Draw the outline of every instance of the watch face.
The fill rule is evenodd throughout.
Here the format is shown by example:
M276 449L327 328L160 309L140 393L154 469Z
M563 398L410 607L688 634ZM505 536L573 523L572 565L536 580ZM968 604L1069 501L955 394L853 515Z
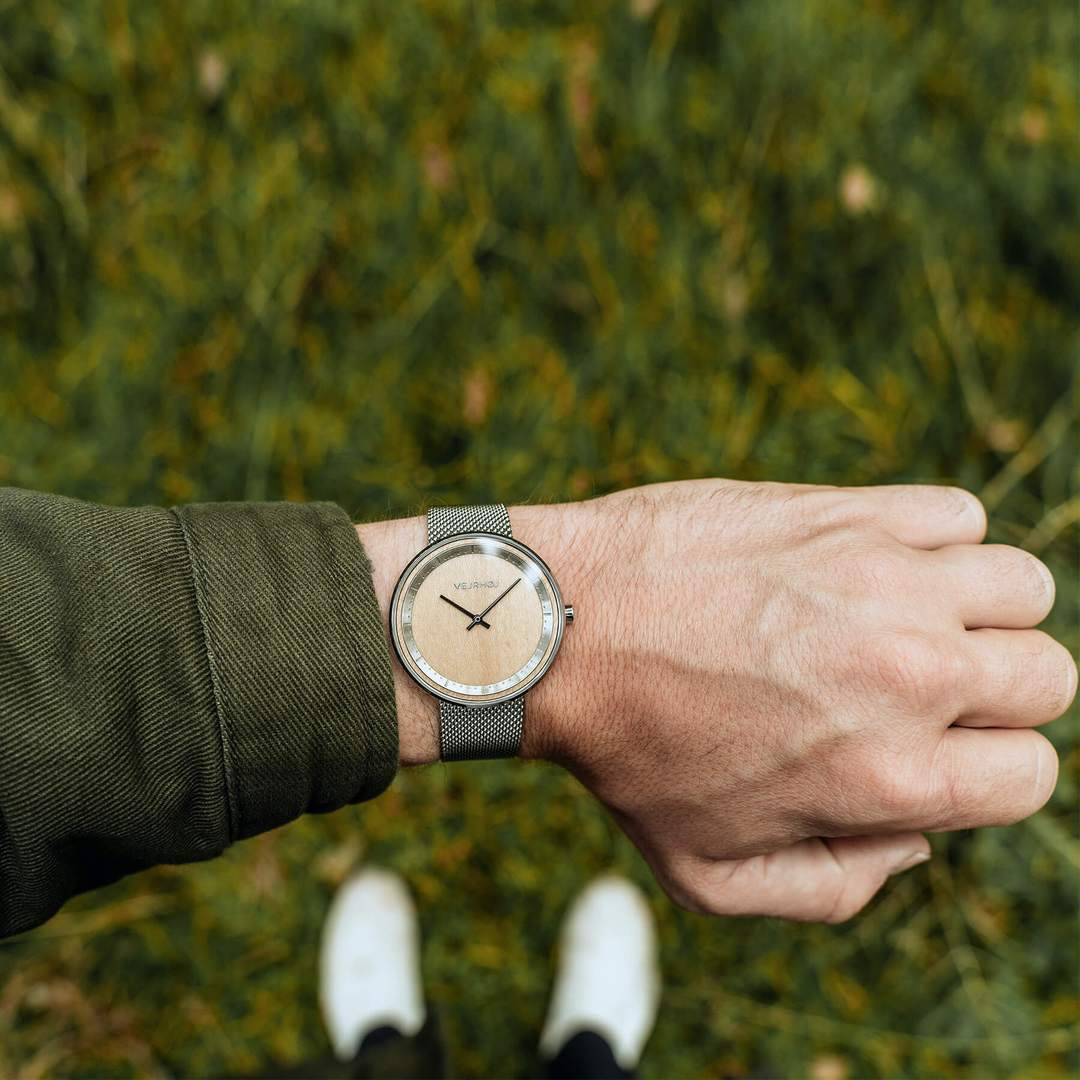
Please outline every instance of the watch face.
M548 669L562 640L564 611L558 587L549 569L535 553L515 540L475 533L451 537L423 550L404 571L393 594L390 619L393 644L404 667L425 689L446 700L467 704L491 704L512 699L526 692Z

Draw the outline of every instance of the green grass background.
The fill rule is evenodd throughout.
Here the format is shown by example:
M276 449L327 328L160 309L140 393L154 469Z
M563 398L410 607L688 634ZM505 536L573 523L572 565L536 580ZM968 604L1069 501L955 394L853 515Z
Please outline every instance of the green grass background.
M1050 628L1077 648L1077 371L1080 366L1080 147L1078 6L1066 0L801 0L498 3L304 0L0 0L0 481L118 503L240 498L334 499L359 518L413 512L433 500L571 500L642 482L709 475L835 483L947 480L980 491L991 513L991 538L1034 550L1057 572L1060 595ZM666 995L642 1068L649 1077L735 1076L769 1068L793 1076L1044 1077L1080 1070L1077 791L1080 760L1076 711L1048 731L1063 755L1062 780L1051 806L1019 827L936 838L932 864L893 882L861 917L840 928L705 920L673 909L604 812L554 767L493 764L405 773L377 803L298 823L240 845L214 864L157 870L80 900L39 931L0 946L0 1076L205 1075L254 1071L326 1052L314 995L319 925L332 891L355 862L374 859L406 874L423 912L425 973L461 1076L525 1075L543 1013L560 913L589 876L615 866L646 885L661 928Z

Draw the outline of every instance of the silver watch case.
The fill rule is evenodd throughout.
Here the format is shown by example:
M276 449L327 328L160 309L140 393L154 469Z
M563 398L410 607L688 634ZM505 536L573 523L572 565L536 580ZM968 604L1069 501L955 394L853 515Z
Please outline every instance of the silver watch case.
M463 532L446 537L422 548L400 574L392 595L389 610L389 627L391 640L397 659L406 673L423 690L438 699L467 707L481 708L501 704L523 696L531 690L548 671L559 652L568 619L573 617L565 606L557 580L547 563L531 548L517 540L501 534L484 532ZM536 563L544 574L553 591L554 642L548 657L530 676L522 688L516 687L502 695L493 695L480 702L469 696L439 691L418 678L403 657L403 646L399 639L396 616L402 586L418 565L439 549L456 545L471 539L486 539L516 549Z

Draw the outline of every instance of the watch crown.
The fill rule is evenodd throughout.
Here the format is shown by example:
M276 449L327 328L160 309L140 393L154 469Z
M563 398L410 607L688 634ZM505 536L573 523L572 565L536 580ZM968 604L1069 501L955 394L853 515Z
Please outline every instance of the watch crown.
M568 604L564 608L564 615L566 623L572 623L574 620L574 610L573 606Z

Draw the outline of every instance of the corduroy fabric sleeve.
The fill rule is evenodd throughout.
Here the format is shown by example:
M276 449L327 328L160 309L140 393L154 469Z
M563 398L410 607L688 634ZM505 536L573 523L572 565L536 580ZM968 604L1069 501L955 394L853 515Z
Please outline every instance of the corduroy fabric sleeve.
M245 503L200 504L176 508L114 508L17 489L0 489L0 936L40 925L71 896L152 865L202 860L221 853L232 841L275 827L306 812L322 812L378 795L392 780L397 765L397 731L389 656L366 556L348 516L333 504Z

